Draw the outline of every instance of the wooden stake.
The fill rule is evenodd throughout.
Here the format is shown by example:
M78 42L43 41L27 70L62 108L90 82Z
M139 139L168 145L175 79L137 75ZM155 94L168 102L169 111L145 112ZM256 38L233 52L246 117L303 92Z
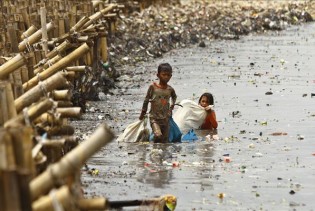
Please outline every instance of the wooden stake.
M8 108L7 106L8 104L6 90L6 82L1 82L0 80L0 126L4 124L9 118Z
M13 93L12 90L11 83L7 81L0 81L0 113L0 125L2 125L8 120L11 118L15 117L17 114L15 109L12 105L14 101Z
M103 124L104 125L99 126L95 132L90 137L64 156L58 163L53 164L44 172L31 181L30 186L33 200L46 193L56 184L56 180L60 180L70 175L77 170L79 170L81 167L87 160L91 156L102 147L110 142L114 138L114 134L107 125Z
M107 50L108 52L107 43L107 39L108 38L104 37L99 38L101 39L100 46L101 50L101 54L102 60L103 62L107 62L108 60L108 55Z
M42 1L40 9L41 26L42 32L42 45L44 52L44 54L45 58L48 52L48 48L47 44L48 40L46 20L46 10L45 3Z
M20 201L20 197L17 176L16 167L16 163L14 155L14 151L11 138L8 132L4 129L0 129L0 168L2 171L2 182L1 180L2 186L4 191L0 193L3 194L3 198L5 202L5 204L0 206L5 207L4 211L5 210L17 210L17 211L21 210ZM14 201L14 203L10 202Z

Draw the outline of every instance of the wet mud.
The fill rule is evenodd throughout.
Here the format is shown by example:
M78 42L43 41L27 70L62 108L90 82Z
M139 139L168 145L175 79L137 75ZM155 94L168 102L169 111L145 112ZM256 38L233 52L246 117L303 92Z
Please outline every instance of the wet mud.
M110 125L117 135L129 124L137 120L147 87L155 79L156 69L159 63L168 62L173 66L174 72L170 83L176 90L179 100L188 98L196 100L205 91L211 92L215 99L215 109L219 125L217 132L218 140L205 140L204 136L210 131L196 131L201 139L192 143L163 144L143 143L119 143L115 141L105 147L88 161L86 167L82 169L82 181L86 196L106 196L110 200L125 200L150 198L170 193L177 197L177 210L314 210L315 174L315 149L314 145L315 95L314 55L315 49L315 23L291 27L284 31L271 32L264 35L250 35L236 40L222 41L218 40L206 42L206 47L202 48L197 45L188 48L171 51L162 57L132 68L136 74L132 76L123 75L119 78L121 89L113 89L111 94L100 94L101 101L87 103L87 110L81 121L74 122L77 132L82 139L91 134L100 123L104 121Z

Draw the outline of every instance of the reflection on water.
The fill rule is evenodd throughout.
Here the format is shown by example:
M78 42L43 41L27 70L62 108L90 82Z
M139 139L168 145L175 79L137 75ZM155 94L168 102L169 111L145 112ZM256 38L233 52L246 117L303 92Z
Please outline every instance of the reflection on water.
M199 139L198 141L183 143L169 143L165 144L151 143L147 144L139 143L130 143L126 144L126 148L127 152L134 154L134 160L128 160L129 164L134 164L137 169L137 173L136 178L138 182L151 185L156 188L163 188L168 185L174 180L177 182L181 182L181 178L176 177L176 171L191 171L192 167L196 175L201 178L209 178L212 170L214 150L212 141L206 140L204 136L211 135L217 135L216 129L212 131L204 130L196 130L196 133ZM209 186L209 182L201 181L199 183Z

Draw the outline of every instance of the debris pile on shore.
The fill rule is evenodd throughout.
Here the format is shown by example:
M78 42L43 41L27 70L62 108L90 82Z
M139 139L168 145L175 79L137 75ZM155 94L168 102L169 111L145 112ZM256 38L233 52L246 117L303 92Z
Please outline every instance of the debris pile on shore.
M152 6L140 12L135 12L128 16L122 16L118 21L118 30L114 37L110 41L109 51L112 65L118 68L123 68L124 65L134 65L140 62L148 61L151 58L157 58L161 56L172 49L186 47L190 45L198 44L202 47L205 41L216 39L239 39L240 36L252 33L263 33L269 30L282 30L291 25L295 25L307 22L313 21L312 14L313 3L309 2L299 2L293 3L281 1L267 1L211 1L207 2L203 1L189 1L189 4L184 4L168 5L164 7L156 7Z

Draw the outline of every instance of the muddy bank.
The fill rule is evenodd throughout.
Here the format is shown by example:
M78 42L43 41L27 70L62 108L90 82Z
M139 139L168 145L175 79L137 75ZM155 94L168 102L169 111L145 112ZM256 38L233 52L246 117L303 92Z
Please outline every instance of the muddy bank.
M170 83L175 88L180 99L190 98L194 99L207 89L215 95L215 108L219 122L218 135L220 140L207 142L202 140L192 143L157 145L148 143L128 144L114 142L103 149L86 163L90 171L82 170L86 196L102 195L114 200L147 198L170 193L178 197L177 210L295 210L313 210L315 206L313 199L315 188L313 181L315 175L314 162L314 149L312 141L314 137L312 126L315 114L314 85L312 70L314 63L313 55L315 43L314 24L309 24L298 27L290 27L287 31L275 32L258 36L247 36L235 41L223 41L207 42L205 48L194 46L188 49L172 51L161 58L134 68L135 76L127 80L134 80L133 86L113 90L114 95L101 95L102 102L90 102L88 113L83 116L84 120L78 123L76 130L87 136L96 126L99 118L104 118L118 134L125 126L138 118L144 94L150 81L155 79L156 66L161 62L170 62L174 68L174 73ZM162 160L156 160L152 156L153 149L162 149ZM229 155L231 162L224 162L224 156ZM95 176L90 173L93 168L99 171ZM140 80L145 75L149 77L144 80Z

